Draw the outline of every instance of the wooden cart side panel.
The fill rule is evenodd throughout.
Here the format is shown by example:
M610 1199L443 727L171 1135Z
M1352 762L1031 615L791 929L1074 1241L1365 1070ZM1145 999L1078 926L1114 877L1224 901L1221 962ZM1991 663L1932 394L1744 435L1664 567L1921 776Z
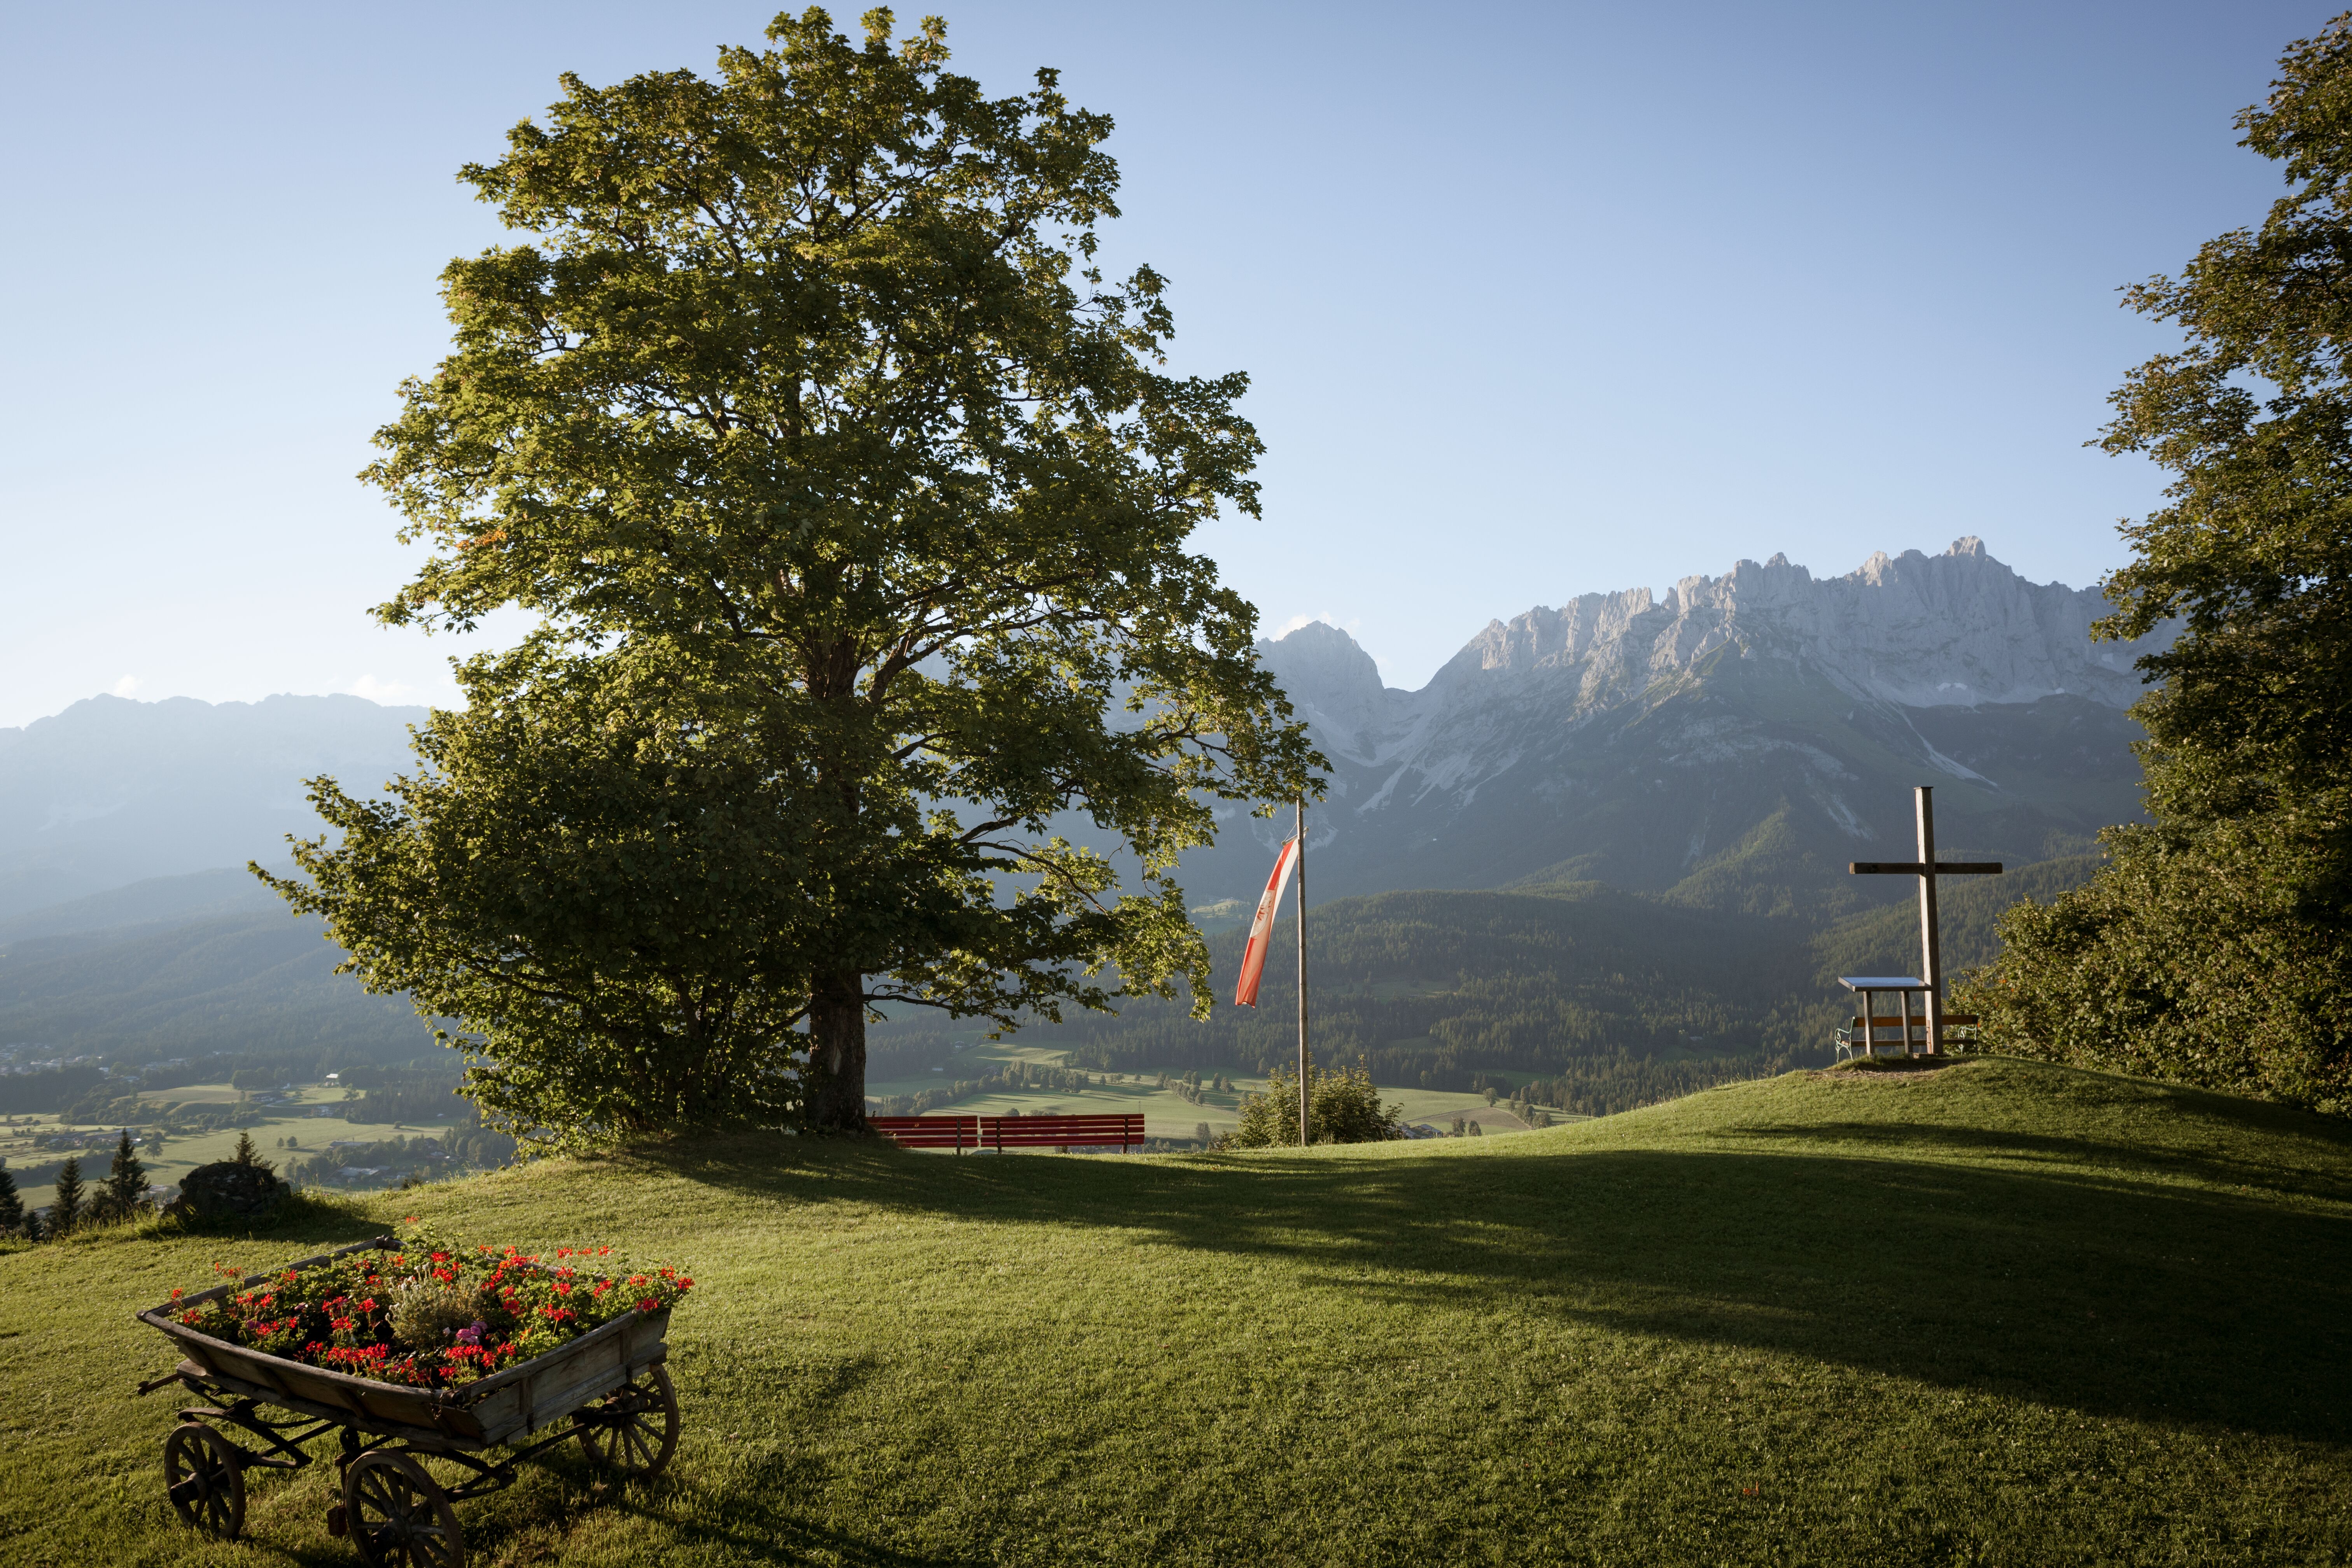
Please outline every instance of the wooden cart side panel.
M471 1415L453 1407L446 1394L360 1378L308 1365L183 1330L173 1335L191 1359L215 1374L233 1379L286 1403L329 1407L371 1425L385 1425L435 1431L470 1440L479 1440L479 1427ZM170 1331L181 1326L158 1324Z
M458 1391L490 1443L501 1443L563 1419L586 1404L619 1388L646 1365L666 1356L665 1336L670 1313L667 1310L653 1313L635 1313L600 1327L589 1335L484 1382Z

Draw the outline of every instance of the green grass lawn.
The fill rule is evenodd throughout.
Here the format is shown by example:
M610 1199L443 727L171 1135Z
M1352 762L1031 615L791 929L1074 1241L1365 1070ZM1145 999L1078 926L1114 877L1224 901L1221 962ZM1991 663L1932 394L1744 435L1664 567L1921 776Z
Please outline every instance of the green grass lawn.
M104 1235L0 1255L0 1552L16 1564L352 1563L323 1527L333 1467L257 1479L245 1544L207 1545L175 1524L157 1479L173 1396L130 1394L171 1358L128 1315L224 1258L258 1268L416 1213L478 1240L614 1241L689 1267L702 1287L678 1311L671 1342L687 1432L668 1477L604 1492L569 1455L507 1493L460 1506L478 1563L1384 1563L2284 1564L2347 1562L2352 1527L2352 1128L2274 1106L1998 1059L1925 1074L1794 1074L1596 1121L1512 1137L1213 1157L952 1156L772 1138L498 1173L326 1208L256 1239Z

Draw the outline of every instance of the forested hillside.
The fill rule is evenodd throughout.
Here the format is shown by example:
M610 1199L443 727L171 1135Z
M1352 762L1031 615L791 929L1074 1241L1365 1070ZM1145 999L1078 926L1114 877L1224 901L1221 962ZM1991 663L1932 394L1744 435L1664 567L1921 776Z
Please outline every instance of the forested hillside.
M1551 1105L1606 1112L1822 1058L1843 1005L1832 984L1838 973L1916 970L1916 900L1880 906L1825 927L1796 917L1736 913L1584 881L1497 892L1401 891L1318 904L1309 911L1316 1055L1324 1062L1368 1061L1380 1083L1466 1091L1537 1078ZM0 1052L25 1060L97 1055L127 1065L228 1053L246 1062L299 1058L304 1069L422 1059L456 1069L403 998L369 996L334 968L339 956L314 922L268 910L31 937L0 944ZM1131 1000L1111 1016L1081 1014L1023 1029L1021 1043L1062 1047L1071 1066L1095 1071L1208 1069L1255 1076L1295 1051L1294 925L1283 922L1258 1010L1230 1005L1244 933L1232 926L1209 938L1219 990L1211 1019L1194 1024L1181 1001ZM1955 971L1989 961L1997 950L1994 917L2020 897L2045 901L2090 876L2097 858L2084 855L2018 868L2004 878L1947 881L1942 902L1946 963ZM981 1029L917 1016L875 1028L873 1075L896 1079L950 1064ZM167 906L150 898L124 902L121 913Z
M24 939L0 948L0 1049L46 1058L98 1055L137 1063L214 1052L336 1054L361 1059L394 1060L436 1050L429 1026L418 1019L404 998L368 995L352 977L334 973L342 953L322 940L318 921L280 911L203 918L187 923Z

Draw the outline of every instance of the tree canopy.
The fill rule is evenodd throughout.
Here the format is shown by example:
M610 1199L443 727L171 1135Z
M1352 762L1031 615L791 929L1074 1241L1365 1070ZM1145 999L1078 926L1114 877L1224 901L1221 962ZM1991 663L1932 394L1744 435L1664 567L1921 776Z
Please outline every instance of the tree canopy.
M2342 762L2352 751L2352 12L2286 51L2268 100L2240 114L2244 146L2280 163L2291 188L2260 225L2208 241L2178 279L2158 277L2126 291L2129 307L2180 328L2182 347L2149 359L2115 393L2105 449L2146 454L2174 473L2164 508L2124 530L2136 556L2107 585L2117 608L2097 633L2130 638L2178 621L2179 640L2140 662L2156 689L2137 705L2150 823L2109 830L2106 866L2092 883L2046 907L2021 905L2003 921L2006 952L1969 992L2001 1047L2259 1093L2352 1113L2352 794Z
M1255 614L1185 542L1223 507L1257 514L1257 434L1233 408L1246 377L1171 374L1166 284L1147 266L1110 281L1097 264L1097 224L1118 215L1108 117L1071 107L1048 69L1027 94L994 100L953 73L938 18L897 41L889 11L867 12L860 43L816 9L774 20L768 49L723 48L715 79L668 70L597 89L571 75L543 123L519 124L503 158L461 174L526 241L450 263L441 280L456 342L433 374L410 381L369 471L432 557L378 616L389 624L464 629L507 605L538 617L519 646L462 663L463 710L436 711L415 738L422 767L372 801L318 779L312 799L341 837L300 846L286 897L321 914L363 982L459 1022L472 1093L498 1125L561 1139L803 1115L821 1127L861 1121L868 1012L894 1003L1012 1024L1189 984L1206 1007L1206 954L1172 877L1180 852L1213 837L1216 805L1312 792L1319 760L1253 650ZM1068 840L1076 821L1128 852L1118 861Z

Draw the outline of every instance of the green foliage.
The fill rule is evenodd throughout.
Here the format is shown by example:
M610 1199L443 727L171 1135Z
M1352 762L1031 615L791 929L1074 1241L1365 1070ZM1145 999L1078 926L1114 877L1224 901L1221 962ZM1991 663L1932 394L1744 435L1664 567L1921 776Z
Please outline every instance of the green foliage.
M257 1167L266 1172L273 1170L273 1163L261 1157L248 1132L241 1131L232 1155L233 1162L239 1164Z
M147 1178L145 1168L136 1152L132 1139L127 1129L121 1131L108 1174L103 1180L92 1205L93 1217L112 1221L131 1217L143 1206Z
M2352 790L2342 763L2352 752L2352 14L2286 51L2270 100L2238 117L2247 147L2282 163L2292 188L2257 230L2235 230L2206 244L2179 279L2158 278L2127 291L2133 308L2179 327L2185 344L2137 368L2116 395L2106 449L2144 454L2174 472L2166 507L2125 531L2137 554L2108 585L2119 608L2099 633L2134 637L2178 617L2179 640L2141 665L2161 685L2133 710L2149 737L2140 747L2152 825L2109 830L2106 865L2092 884L2046 908L2021 907L2003 921L2006 953L1960 1000L1987 1017L1986 1041L2002 1049L2242 1089L2352 1114Z
M52 1199L48 1211L47 1229L52 1237L72 1232L84 1218L85 1191L79 1159L77 1154L66 1160L55 1178Z
M1310 1061L1307 1068L1307 1142L1311 1143L1352 1143L1387 1141L1400 1136L1402 1107L1382 1105L1368 1068L1360 1066L1339 1071L1328 1070ZM1277 1070L1269 1075L1266 1093L1244 1098L1237 1125L1219 1145L1230 1150L1298 1145L1298 1080Z
M26 1220L26 1211L13 1175L7 1169L4 1161L0 1161L0 1236L13 1235L22 1230Z
M506 157L462 174L528 242L451 262L443 277L457 346L432 375L410 381L370 474L435 554L381 615L389 623L461 628L506 605L542 617L519 647L463 665L464 709L436 713L415 736L423 770L368 804L320 779L313 799L341 841L301 847L287 898L323 915L365 984L461 1020L472 1093L499 1124L566 1143L675 1127L861 1119L867 1007L889 1000L1000 1023L1205 983L1205 959L1171 875L1179 852L1213 837L1215 803L1297 795L1319 761L1253 651L1255 615L1184 542L1224 506L1255 513L1257 436L1232 409L1245 378L1177 379L1158 369L1173 317L1149 267L1113 283L1093 265L1097 221L1116 216L1108 118L1071 107L1045 70L1033 93L995 100L947 71L941 23L894 45L889 12L869 12L859 45L814 9L769 27L777 50L722 49L716 80L671 70L599 89L570 75L545 123L516 127ZM1135 879L1051 831L1071 811L1119 836Z

